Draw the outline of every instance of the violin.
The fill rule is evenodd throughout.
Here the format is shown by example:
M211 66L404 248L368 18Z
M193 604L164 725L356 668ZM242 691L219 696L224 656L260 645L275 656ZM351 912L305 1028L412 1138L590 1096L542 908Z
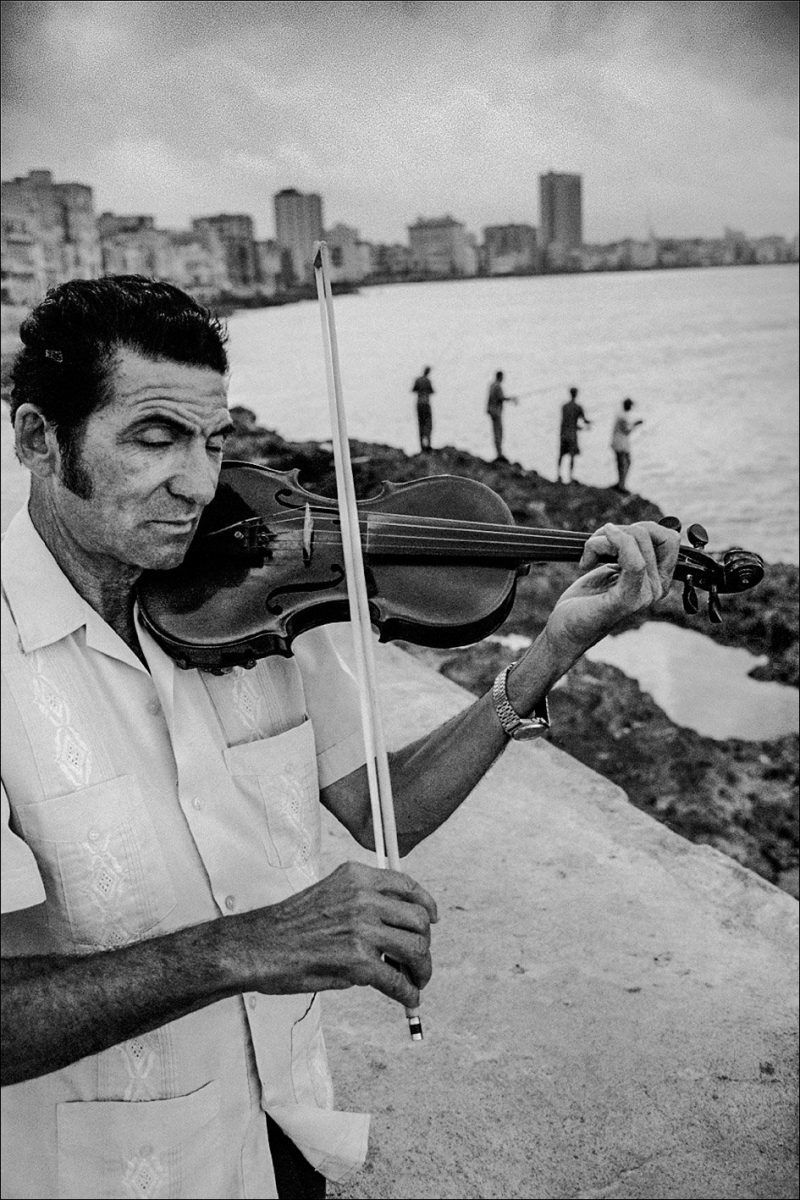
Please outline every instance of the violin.
M225 461L215 496L205 510L184 562L174 570L143 573L138 590L139 616L145 628L180 667L220 672L235 666L249 667L271 653L290 657L293 638L313 627L349 619L338 501L311 493L299 483L298 471L281 472L247 462ZM383 642L398 639L435 647L462 646L485 638L501 625L513 605L518 578L538 562L579 562L589 533L518 526L504 500L485 484L469 478L441 475L400 483L383 483L378 494L357 504L371 620ZM692 545L681 545L674 577L684 583L683 603L688 612L699 611L698 590L708 593L708 616L713 622L722 620L718 595L748 590L762 580L765 566L759 555L736 548L717 561L702 551L709 538L702 526L694 525L686 533ZM665 518L663 524L679 529L676 518Z

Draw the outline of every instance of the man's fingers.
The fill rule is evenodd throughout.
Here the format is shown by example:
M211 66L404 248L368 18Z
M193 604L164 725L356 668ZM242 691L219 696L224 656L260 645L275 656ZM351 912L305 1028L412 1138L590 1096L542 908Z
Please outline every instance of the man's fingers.
M419 984L415 983L396 961L389 958L376 961L373 977L370 981L371 985L391 999L396 1001L407 1008L417 1008L420 1003L421 989L430 977L430 971L424 982Z
M586 541L580 565L585 569L613 559L617 563L626 586L631 588L640 586L642 579L647 576L653 597L661 598L668 589L677 559L679 544L678 534L653 522L641 522L628 526L604 525Z
M632 525L627 533L636 541L643 560L646 574L650 583L652 594L655 599L660 599L664 592L664 588L658 565L653 541L649 531L641 525Z
M403 976L410 985L418 991L425 987L431 977L433 969L429 936L413 933L403 930L384 928L381 938L381 956Z
M386 895L392 895L410 904L420 905L427 911L430 921L434 923L438 921L438 909L435 901L428 891L409 876L402 872L398 872L388 869L373 869L376 873L375 888Z

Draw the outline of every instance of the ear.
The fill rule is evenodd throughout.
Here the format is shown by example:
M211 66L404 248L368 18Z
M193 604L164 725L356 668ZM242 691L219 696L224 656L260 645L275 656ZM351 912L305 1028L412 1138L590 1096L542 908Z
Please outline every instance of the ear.
M19 406L14 419L15 442L17 455L21 463L35 476L43 478L60 472L60 452L54 427L44 416L36 405L24 403Z

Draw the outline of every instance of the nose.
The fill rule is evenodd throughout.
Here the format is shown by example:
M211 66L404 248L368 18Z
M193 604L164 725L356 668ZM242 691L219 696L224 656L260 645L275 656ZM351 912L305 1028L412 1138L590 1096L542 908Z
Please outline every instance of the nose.
M217 458L209 456L204 442L199 441L185 448L180 461L168 483L169 490L176 496L190 503L194 507L205 507L215 495L221 463Z

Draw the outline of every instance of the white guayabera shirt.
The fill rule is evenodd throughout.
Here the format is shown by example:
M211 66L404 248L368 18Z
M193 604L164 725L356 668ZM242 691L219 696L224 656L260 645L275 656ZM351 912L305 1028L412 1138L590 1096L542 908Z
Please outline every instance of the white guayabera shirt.
M149 671L66 580L23 509L14 519L3 542L3 912L15 912L3 949L6 954L81 954L118 946L282 900L318 879L320 839L319 789L360 766L364 758L356 685L322 629L297 639L294 657L262 659L253 670L236 669L222 676L179 670L143 630L138 631ZM323 1175L339 1181L364 1160L369 1117L335 1111L317 1000L313 995L266 996L253 993L219 1002L51 1074L3 1089L3 1195L41 1197L276 1197L263 1112L268 1112Z

